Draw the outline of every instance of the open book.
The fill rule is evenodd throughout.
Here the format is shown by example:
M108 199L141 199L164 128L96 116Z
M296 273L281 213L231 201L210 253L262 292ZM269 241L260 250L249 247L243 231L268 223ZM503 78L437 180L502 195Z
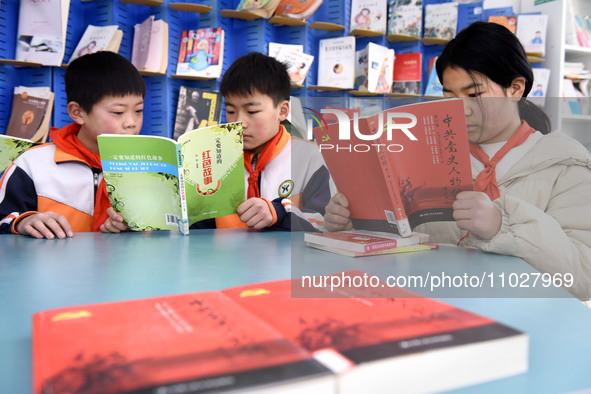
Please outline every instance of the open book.
M23 153L35 143L29 140L16 137L7 136L3 134L0 134L0 174L19 156Z
M110 201L114 209L122 215L130 229L138 231L179 229L181 233L188 234L189 225L202 220L234 214L238 205L245 200L245 188L243 160L242 123L227 123L194 130L181 136L178 141L163 137L142 135L99 135L98 141L104 177Z
M33 393L100 392L190 393L232 391L264 393L320 393L431 392L447 390L526 372L528 367L528 335L493 320L429 298L422 298L401 288L359 288L349 287L304 289L312 279L304 277L297 280L282 280L234 287L221 291L209 291L99 304L67 307L34 313L32 326L33 370ZM366 277L378 279L359 270L332 274L337 278L350 277L354 284ZM304 297L292 297L292 290L305 291Z
M414 227L425 222L438 221L452 221L452 205L459 191L472 190L473 186L469 154L469 145L463 103L460 99L423 102L392 108L368 117L359 119L355 111L330 109L344 120L313 129L316 141L339 191L345 194L350 203L351 219L355 228L378 231L397 232L404 237L410 235Z

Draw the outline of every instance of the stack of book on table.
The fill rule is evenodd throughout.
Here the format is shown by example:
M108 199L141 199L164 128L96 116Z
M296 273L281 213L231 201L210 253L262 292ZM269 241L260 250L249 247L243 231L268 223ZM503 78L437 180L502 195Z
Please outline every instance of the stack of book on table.
M354 257L378 255L407 252L429 250L440 247L437 244L429 243L430 236L424 233L414 232L408 237L403 237L397 234L364 230L353 230L351 231L346 231L323 233L305 233L304 240L308 246L319 249L343 255Z

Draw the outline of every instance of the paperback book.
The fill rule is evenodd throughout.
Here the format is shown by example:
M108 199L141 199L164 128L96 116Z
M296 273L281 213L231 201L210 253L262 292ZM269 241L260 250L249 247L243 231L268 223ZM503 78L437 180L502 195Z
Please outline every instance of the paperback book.
M392 70L394 67L394 58L395 54L393 49L370 42L366 47L360 50L356 51L355 76L355 89L359 91L365 91L373 93L390 93L392 86Z
M528 95L528 99L532 102L541 107L545 105L546 94L548 86L550 75L551 70L546 68L532 68L534 76L533 85L531 90Z
M286 65L289 76L292 84L297 85L303 85L308 72L314 60L314 56L307 54L301 51L285 48L281 48L274 58Z
M447 2L445 3L426 4L424 9L425 13L423 41L428 44L434 43L437 44L443 43L452 39L455 37L457 29L458 15L458 2Z
M281 0L240 0L236 9L236 10L241 11L247 11L260 17L265 18L270 18L273 14L278 6Z
M86 54L94 53L100 51L109 51L117 53L119 49L123 35L123 31L119 29L117 25L101 26L88 25L70 58L68 63L70 63L77 58Z
M49 87L37 87L15 86L14 91L10 119L6 131L6 135L30 140L33 142L46 142L49 131L54 98L54 94Z
M452 205L458 192L473 189L465 115L462 99L430 101L395 107L365 118L351 119L347 127L340 122L314 128L314 135L338 190L345 194L350 204L351 219L355 228L398 233L403 236L410 236L417 225L434 221L454 221Z
M404 246L420 244L429 240L429 235L420 233L414 233L407 237L403 237L397 234L390 234L364 230L352 230L350 231L345 231L321 233L305 233L304 238L305 242L324 246L337 248L355 252L372 252Z
M168 64L168 24L163 20L155 20L155 16L151 15L140 24L134 25L134 31L131 62L138 70L164 74Z
M9 165L19 156L23 153L29 148L35 144L32 141L15 137L7 136L3 134L0 134L0 176Z
M420 39L422 30L423 0L393 0L389 2L388 11L388 36L398 36L396 40L405 40Z
M421 52L411 52L413 53L396 54L394 61L394 65L392 89L392 93L403 95L417 96L421 94L421 90L422 56Z
M322 87L326 87L346 89L352 89L354 86L356 53L355 42L355 37L350 36L341 37L322 39L319 42L318 71L318 77L317 84Z
M213 79L220 77L222 71L224 47L224 30L220 27L216 28L207 28L183 31L180 46L176 74L181 75L199 77Z
M434 97L443 97L443 88L442 84L439 79L436 69L435 65L437 57L429 59L429 70L427 85L425 89L424 95Z
M156 393L225 391L327 393L350 394L364 392L425 392L444 391L527 372L528 366L528 335L496 321L433 299L421 297L399 288L311 287L309 278L250 284L227 289L52 309L35 313L32 318L33 392L151 392ZM361 270L334 273L358 281L369 275ZM304 296L291 296L293 291Z
M522 44L527 54L538 56L545 56L546 37L546 33L548 21L548 15L544 14L521 14L517 16L516 35Z
M315 13L323 2L322 0L280 0L278 5L275 11L275 15L283 16L292 18L305 20Z
M180 136L197 128L202 128L215 125L219 123L221 118L222 98L219 92L185 86L181 86L179 90L179 95L173 137L173 139L178 140Z
M352 251L335 247L331 247L310 242L306 242L306 245L313 248L336 254L352 257L359 257L378 256L392 254L426 251L439 248L439 245L434 243L422 243L414 245L401 246L397 247L368 252L360 252Z
M98 141L104 178L112 207L123 216L129 228L136 231L163 230L177 230L186 235L190 225L201 220L233 214L245 198L245 188L243 162L242 123L228 123L194 130L181 136L178 141L163 137L142 135L122 135L106 134L98 136Z
M60 66L64 57L67 25L70 0L53 0L49 1L23 0L20 3L17 31L16 60L39 63L49 66Z
M350 28L351 34L355 34L355 30L368 30L379 33L384 34L386 33L387 18L387 2L383 0L351 0L351 9Z

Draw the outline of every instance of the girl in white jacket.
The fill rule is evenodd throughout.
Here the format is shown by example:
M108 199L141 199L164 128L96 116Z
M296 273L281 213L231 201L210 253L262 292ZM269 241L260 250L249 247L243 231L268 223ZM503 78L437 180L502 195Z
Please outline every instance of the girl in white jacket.
M433 242L452 243L496 253L518 256L540 271L560 275L572 274L574 278L573 286L566 289L583 300L591 299L591 155L579 142L559 132L550 132L549 120L543 112L525 99L532 87L533 75L524 50L516 36L504 27L494 23L476 22L465 29L449 42L437 60L436 67L446 97L464 98L475 190L458 193L453 208L455 222L437 222L420 225L413 230L431 234ZM325 223L328 230L334 231L352 228L347 198L342 194L336 194L326 208Z

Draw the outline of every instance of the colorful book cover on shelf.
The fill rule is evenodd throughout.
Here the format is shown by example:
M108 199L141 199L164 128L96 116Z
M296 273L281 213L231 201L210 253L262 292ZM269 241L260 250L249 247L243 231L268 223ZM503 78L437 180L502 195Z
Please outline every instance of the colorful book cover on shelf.
M415 95L421 95L422 52L411 52L413 53L396 54L394 61L393 82L392 89L392 93Z
M16 137L13 137L2 134L0 134L0 176L8 166L19 156L32 146L33 146L33 142L29 140Z
M324 2L321 0L280 0L279 4L275 10L275 15L284 16L299 19L305 20L315 13L320 6Z
M230 123L211 126L183 134L178 141L162 137L142 135L100 135L98 141L104 177L111 204L115 210L122 215L130 229L138 231L179 229L183 234L187 234L190 225L201 220L233 214L238 206L245 198L242 133L242 123Z
M61 66L65 50L66 33L70 0L48 0L44 1L30 0L21 0L20 4L17 31L16 60L34 62L50 66Z
M281 0L240 0L236 9L236 10L241 11L247 11L254 14L258 15L263 18L270 18L278 6Z
M219 92L184 86L180 86L179 92L173 137L176 141L182 135L197 128L201 128L218 124L221 118L222 98Z
M351 36L322 39L319 42L318 71L318 76L317 85L322 86L346 89L352 89L354 85L355 71L355 37Z
M545 56L546 35L548 20L548 15L544 14L521 14L517 16L516 35L524 47L525 51L530 55Z
M300 44L289 44L274 42L269 42L268 45L268 56L275 58L276 58L280 51L284 49L287 49L293 51L299 52L303 52L304 50L304 46Z
M408 237L403 237L397 234L390 234L372 231L362 230L353 230L349 231L344 231L321 233L305 233L304 237L304 241L320 245L364 253L410 245L415 245L429 240L429 236L425 234L415 233Z
M436 69L435 64L437 57L432 57L434 58L429 59L429 75L426 88L425 89L424 95L427 96L439 97L443 97L443 88L441 83L439 80Z
M458 3L458 12L457 27L456 31L458 32L469 26L471 24L477 21L483 21L483 1L471 1L469 2Z
M34 142L44 142L47 137L53 104L53 94L48 87L35 87L15 86L14 91L10 119L6 131L6 135L30 140Z
M402 35L420 38L422 30L423 0L394 0L389 2L388 11L388 35Z
M516 16L504 16L492 15L488 17L488 22L495 23L499 24L506 27L508 29L513 33L515 34L516 30L517 18Z
M392 79L392 71L394 64L394 49L393 49L370 42L365 48L356 52L356 62L355 71L356 75L355 82L355 89L362 91L366 91L374 93L388 93L391 91Z
M350 278L353 284L368 277L377 279L378 287L312 286L312 278L290 279L239 286L220 291L209 291L59 308L37 312L32 316L33 392L204 392L209 390L267 392L283 391L296 392L373 392L377 389L388 392L407 392L411 389L426 392L448 390L526 372L528 368L528 335L496 321L430 298L422 297L400 288L388 288L378 278L361 271L346 271L332 274L336 277ZM303 293L303 297L292 297L292 291ZM471 373L454 373L469 368Z
M534 75L533 86L531 90L528 95L528 99L537 105L543 107L545 103L546 94L550 77L551 70L546 68L533 68L532 70Z
M423 38L432 38L446 40L451 40L456 36L458 17L458 2L445 2L447 3L426 4L424 8L425 12L424 29Z
M303 85L308 72L314 60L314 56L305 53L297 50L283 48L276 54L275 58L286 65L292 84L299 85Z
M183 31L182 35L176 74L181 75L209 78L218 78L221 74L223 63L224 37L224 30L218 27Z
M88 25L86 29L71 56L68 63L70 63L77 58L84 55L100 51L111 51L117 53L120 46L123 34L122 30L118 29L118 25L100 26Z
M151 28L151 33L148 53L145 65L145 71L161 73L166 73L168 62L168 24L162 19L153 21Z
M365 118L351 120L347 127L340 122L314 128L314 135L338 190L346 195L350 204L351 218L355 228L377 231L395 232L407 237L418 224L434 221L453 221L452 205L459 191L472 190L472 179L467 131L463 103L460 99L431 101L395 107Z
M350 30L369 30L386 34L387 16L387 4L385 0L351 0L351 7Z
M389 254L407 253L412 252L426 251L439 248L439 244L429 243L424 243L413 245L403 246L368 252L357 252L339 248L332 247L306 242L307 246L317 249L345 256L354 257L360 257L377 256Z

